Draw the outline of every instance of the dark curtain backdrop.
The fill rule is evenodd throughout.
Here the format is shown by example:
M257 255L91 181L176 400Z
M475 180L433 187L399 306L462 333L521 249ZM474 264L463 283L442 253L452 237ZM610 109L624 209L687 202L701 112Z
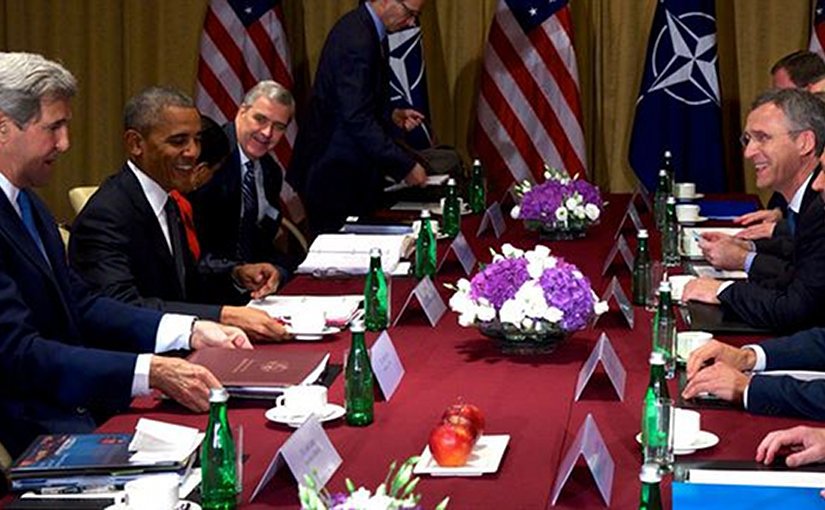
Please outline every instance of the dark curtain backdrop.
M152 84L172 84L194 94L199 39L206 0L0 0L0 51L33 51L61 61L79 77L81 91L75 102L71 149L60 161L52 185L40 190L59 220L69 221L73 218L66 191L77 185L95 184L119 168L123 159L121 115L126 98ZM628 191L635 181L626 160L634 103L637 94L655 0L571 0L572 5L590 174L607 191ZM717 0L719 58L729 179L735 189L754 191L752 167L743 164L737 140L750 100L770 83L769 68L772 62L790 51L807 47L811 13L811 0ZM433 125L440 142L456 145L465 157L469 157L467 143L473 121L480 65L487 33L497 0L428 0L422 15ZM284 0L298 100L305 98L327 31L342 14L355 6L358 0Z

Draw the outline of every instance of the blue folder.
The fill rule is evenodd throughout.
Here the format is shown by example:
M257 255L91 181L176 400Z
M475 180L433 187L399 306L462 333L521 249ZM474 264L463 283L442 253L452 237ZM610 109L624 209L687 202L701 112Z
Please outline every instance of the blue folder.
M698 203L700 207L700 214L705 217L718 220L728 220L759 209L758 205L753 200L703 200Z
M673 481L672 486L672 509L677 510L687 510L691 509L704 510L741 510L791 509L796 510L821 509L825 507L825 501L820 496L820 488L775 487L686 483Z

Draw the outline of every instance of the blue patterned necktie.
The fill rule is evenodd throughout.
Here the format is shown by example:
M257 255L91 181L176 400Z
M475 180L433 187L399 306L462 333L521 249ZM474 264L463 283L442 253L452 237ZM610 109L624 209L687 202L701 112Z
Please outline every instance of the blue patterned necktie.
M792 210L788 207L786 218L791 235L794 236L796 231L796 225L797 213Z
M31 200L24 189L19 191L16 201L19 207L23 223L32 239L47 262L49 261L41 238L36 226L32 211Z
M257 194L254 167L255 162L251 160L245 164L246 168L242 178L241 192L242 194L242 209L241 222L238 243L238 249L240 258L245 261L249 260L251 256L251 245L258 214Z

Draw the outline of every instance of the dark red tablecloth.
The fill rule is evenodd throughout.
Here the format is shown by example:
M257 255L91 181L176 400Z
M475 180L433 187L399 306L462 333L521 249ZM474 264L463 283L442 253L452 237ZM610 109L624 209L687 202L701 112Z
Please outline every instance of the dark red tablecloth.
M615 309L600 319L595 328L572 335L556 352L545 356L502 356L490 341L473 329L458 327L455 314L448 312L434 329L430 327L420 310L410 310L390 333L407 373L391 402L377 402L374 425L364 428L347 427L342 420L324 426L344 462L327 487L333 491L344 490L345 476L371 489L381 482L390 463L422 452L430 430L446 407L459 396L482 407L487 417L487 434L511 434L510 444L497 474L473 478L449 478L423 477L418 487L427 509L449 494L452 509L539 509L547 506L560 460L587 414L593 414L616 465L611 508L634 508L638 501L639 447L633 438L639 430L642 395L648 378L647 358L650 351L650 313L637 307L635 330L628 330ZM285 476L274 479L253 504L247 500L276 451L292 430L264 419L265 402L232 402L229 417L233 425L244 424L246 453L243 508L298 508L296 483ZM722 438L718 446L695 454L690 458L751 459L762 436L770 430L799 424L799 420L756 417L739 410L702 411L702 427ZM627 196L613 196L601 222L582 240L547 243L554 252L579 266L600 295L609 280L600 275L604 260L613 243L613 236L626 208ZM602 330L608 334L628 373L625 399L620 402L600 368L578 403L572 401L578 373ZM140 415L203 428L207 416L191 414L171 403L139 398L130 413L113 418L100 429L107 431L131 431ZM489 261L488 247L507 242L529 250L539 241L535 233L526 232L518 222L508 219L509 230L500 241L490 232L476 240L474 235L480 218L465 218L464 231L482 262ZM558 502L558 508L600 508L604 506L588 472L580 461ZM360 293L363 282L356 280L315 280L299 277L284 289L289 294ZM332 352L332 362L342 362L342 352L349 347L349 334L342 333L318 342L298 342L258 347L283 350L319 350ZM393 283L393 307L397 311L415 282L396 278ZM330 402L343 402L343 380L340 376L330 388ZM452 282L462 275L456 264L438 278L438 283ZM618 264L613 269L629 293L629 273ZM750 339L734 338L735 343ZM442 288L446 300L450 293Z

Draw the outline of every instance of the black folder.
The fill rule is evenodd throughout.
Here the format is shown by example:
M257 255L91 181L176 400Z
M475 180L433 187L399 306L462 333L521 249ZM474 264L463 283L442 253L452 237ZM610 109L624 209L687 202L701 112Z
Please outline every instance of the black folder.
M685 319L690 329L697 331L705 331L717 334L719 333L736 334L771 334L770 330L759 327L752 326L742 321L738 316L718 305L713 305L696 302L688 302Z

